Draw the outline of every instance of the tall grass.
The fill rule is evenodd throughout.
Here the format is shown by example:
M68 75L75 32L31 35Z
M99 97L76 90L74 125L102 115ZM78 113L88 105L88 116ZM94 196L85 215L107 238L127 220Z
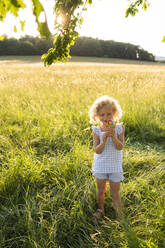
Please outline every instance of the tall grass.
M40 63L25 61L6 61L1 62L0 73L0 199L0 247L10 248L21 247L29 248L34 247L82 248L95 247L134 248L138 247L145 248L164 248L165 225L164 212L165 207L164 200L164 150L165 126L164 122L165 110L164 104L165 96L165 88L164 84L165 76L164 65L124 64L120 61L114 63L103 63L77 62L61 64L46 68ZM96 208L95 181L91 174L91 165L93 157L92 138L88 115L88 111L90 106L96 98L105 94L110 95L117 98L123 109L123 121L126 128L126 140L123 163L125 174L125 180L122 186L122 196L124 207L124 217L120 224L116 219L108 190L105 203L106 216L98 222L93 219L92 215Z

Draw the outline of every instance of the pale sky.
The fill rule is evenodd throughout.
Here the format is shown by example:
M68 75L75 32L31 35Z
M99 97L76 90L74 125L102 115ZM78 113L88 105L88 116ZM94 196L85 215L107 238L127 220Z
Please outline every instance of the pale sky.
M150 0L151 3L146 12L142 11L134 17L125 18L125 9L127 8L128 2L127 0L93 0L93 5L89 7L87 11L83 13L84 21L82 27L79 31L81 36L85 36L107 40L112 40L121 42L125 42L140 46L147 51L152 53L156 56L165 56L165 43L160 42L165 34L165 0ZM0 35L6 34L11 37L12 36L17 38L26 34L31 35L37 35L36 27L35 23L34 18L31 14L30 1L26 0L26 5L29 1L29 9L20 12L20 19L26 21L24 32L20 32L19 24L18 27L18 32L16 35L13 31L13 26L17 23L14 18L9 15L7 19L3 25L0 21ZM54 2L53 0L42 0L45 8L48 14L48 19L49 25L51 30L53 30L53 21L54 21L52 17L53 9L52 7Z

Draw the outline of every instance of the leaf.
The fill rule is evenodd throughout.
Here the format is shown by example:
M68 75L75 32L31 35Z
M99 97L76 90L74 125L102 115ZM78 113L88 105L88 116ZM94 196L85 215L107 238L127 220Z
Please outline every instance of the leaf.
M82 16L79 21L79 24L82 24L84 20Z
M21 0L14 0L10 1L7 1L11 3L9 4L11 4L17 8L24 8L25 6L24 2Z
M44 11L43 7L39 0L32 0L33 4L33 14L36 16L37 22L40 14L40 13Z
M147 5L146 1L145 1L142 6L142 9L146 10L147 9Z
M165 36L163 36L162 42L165 42Z
M24 31L25 21L20 21L21 26L21 30Z
M3 16L0 16L0 21L4 22L3 21Z
M14 29L15 34L17 32L17 28L15 24Z
M129 15L134 16L135 16L138 11L138 9L137 8L133 6L129 6L126 10L125 15L126 19Z
M39 21L38 26L38 31L39 31L41 36L43 36L47 38L50 38L51 34L48 27L47 22L41 23Z
M3 10L0 9L0 12L5 19L7 13L10 12L15 16L18 16L18 13L20 9L24 9L26 6L22 0L8 0L4 1L0 0L1 4L0 3L0 8L3 8L1 9ZM1 6L2 3L2 7Z
M39 0L32 0L33 4L33 14L35 15L37 24L38 26L38 31L39 31L41 36L43 36L47 38L50 38L51 34L51 33L48 27L46 16L46 13L45 15L45 19L46 21L42 23L42 22L39 21L40 14L43 12L44 13L45 13L44 9L42 5Z
M0 35L0 41L3 41L5 38L6 37L2 35L1 37Z
M86 0L87 4L91 5L92 4L92 0L87 0L87 2Z

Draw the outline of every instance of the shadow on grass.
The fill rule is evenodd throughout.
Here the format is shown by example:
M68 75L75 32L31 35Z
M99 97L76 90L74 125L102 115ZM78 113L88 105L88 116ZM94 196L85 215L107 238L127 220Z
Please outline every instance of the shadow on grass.
M159 62L151 62L135 60L124 59L116 58L108 58L100 57L102 58L98 57L91 57L77 56L73 56L70 61L71 62L76 63L74 62L78 62L82 63L80 62L95 63L104 63L121 64L127 64L144 65L161 65L157 63ZM162 64L163 66L163 63Z
M145 65L160 65L164 66L165 64L155 61L157 62L152 62L133 60L124 59L108 58L90 57L78 56L74 56L69 60L69 64L70 62L75 63L95 63L114 64L122 64ZM10 55L12 56L0 56L0 62L3 61L7 62L8 63L14 63L12 62L19 63L23 62L26 63L42 63L41 58L41 56L20 56L16 55L18 56Z
M41 56L0 56L0 63L5 61L5 63L13 64L13 62L16 63L30 63L28 64L35 63L42 63L41 58Z

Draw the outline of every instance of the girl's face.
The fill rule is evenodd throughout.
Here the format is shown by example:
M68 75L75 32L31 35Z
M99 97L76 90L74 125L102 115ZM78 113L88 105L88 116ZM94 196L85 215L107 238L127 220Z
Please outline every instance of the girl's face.
M113 120L115 111L114 110L112 106L110 105L105 105L104 107L99 110L98 115L99 120L101 121L103 125L108 125L107 122L107 120L111 120L109 119Z

